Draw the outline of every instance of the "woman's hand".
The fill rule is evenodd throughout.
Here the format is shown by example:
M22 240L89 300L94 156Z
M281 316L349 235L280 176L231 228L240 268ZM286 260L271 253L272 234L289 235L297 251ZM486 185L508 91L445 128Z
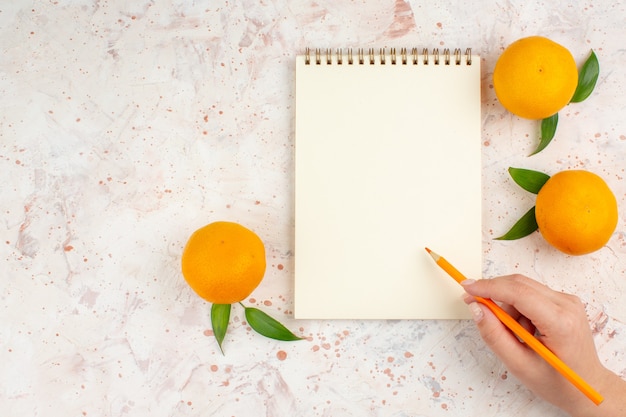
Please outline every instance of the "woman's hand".
M598 357L584 307L578 297L555 291L536 281L521 275L512 275L476 281L468 280L463 283L468 296L466 300L482 337L486 343L516 377L537 395L575 416L626 416L626 383L603 366ZM522 342L501 323L486 306L477 303L473 296L488 298L500 303L501 307L538 339L603 396L606 400L598 407L532 350Z

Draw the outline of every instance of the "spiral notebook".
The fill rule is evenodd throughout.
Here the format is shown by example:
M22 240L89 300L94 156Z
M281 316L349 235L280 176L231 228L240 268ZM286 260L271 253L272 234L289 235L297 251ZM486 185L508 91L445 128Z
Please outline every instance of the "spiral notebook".
M481 276L481 136L480 59L469 51L371 49L341 50L309 50L296 58L295 185L295 317L315 319L457 319L470 317L462 300L462 288L438 268L424 250L426 246L443 255L471 278Z

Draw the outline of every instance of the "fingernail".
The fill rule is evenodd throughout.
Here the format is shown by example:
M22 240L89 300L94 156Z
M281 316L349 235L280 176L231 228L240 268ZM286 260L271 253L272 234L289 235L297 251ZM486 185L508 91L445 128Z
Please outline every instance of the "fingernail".
M473 302L467 305L474 321L477 323L481 321L483 317L483 312L481 308L477 302Z
M468 286L473 284L477 281L473 279L466 279L462 281L461 280L461 285L466 286Z

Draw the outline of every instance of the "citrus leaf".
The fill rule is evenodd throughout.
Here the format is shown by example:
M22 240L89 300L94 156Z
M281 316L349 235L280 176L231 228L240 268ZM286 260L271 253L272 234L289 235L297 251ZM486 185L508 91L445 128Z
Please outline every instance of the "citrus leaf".
M514 240L519 239L528 235L532 233L538 229L535 214L535 207L533 206L527 213L523 215L507 233L500 237L496 238L496 240Z
M556 113L549 117L542 120L541 125L541 135L540 142L537 148L530 156L537 154L547 147L554 137L556 132L558 121L558 113Z
M246 319L252 329L262 335L276 340L289 341L301 340L301 338L295 335L279 322L257 308L247 307L244 306Z
M538 193L550 176L544 173L537 171L519 168L509 167L508 171L514 181L521 187L527 191L536 194Z
M590 55L580 70L578 80L578 84L573 97L572 96L571 102L577 103L585 100L591 93L594 89L599 75L599 63L596 55L592 50Z
M211 319L212 327L214 335L223 354L224 352L222 347L222 343L226 333L229 321L231 309L231 304L213 304L211 310Z

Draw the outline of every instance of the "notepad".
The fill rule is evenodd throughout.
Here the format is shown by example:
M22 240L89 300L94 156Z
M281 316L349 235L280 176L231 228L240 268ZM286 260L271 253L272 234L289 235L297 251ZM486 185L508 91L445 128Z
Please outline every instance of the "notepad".
M444 254L470 277L479 278L481 274L481 142L480 58L466 51L372 49L342 50L312 50L296 57L295 157L295 289L294 316L301 319L457 319L469 317L460 286L434 265L424 250L425 246Z

